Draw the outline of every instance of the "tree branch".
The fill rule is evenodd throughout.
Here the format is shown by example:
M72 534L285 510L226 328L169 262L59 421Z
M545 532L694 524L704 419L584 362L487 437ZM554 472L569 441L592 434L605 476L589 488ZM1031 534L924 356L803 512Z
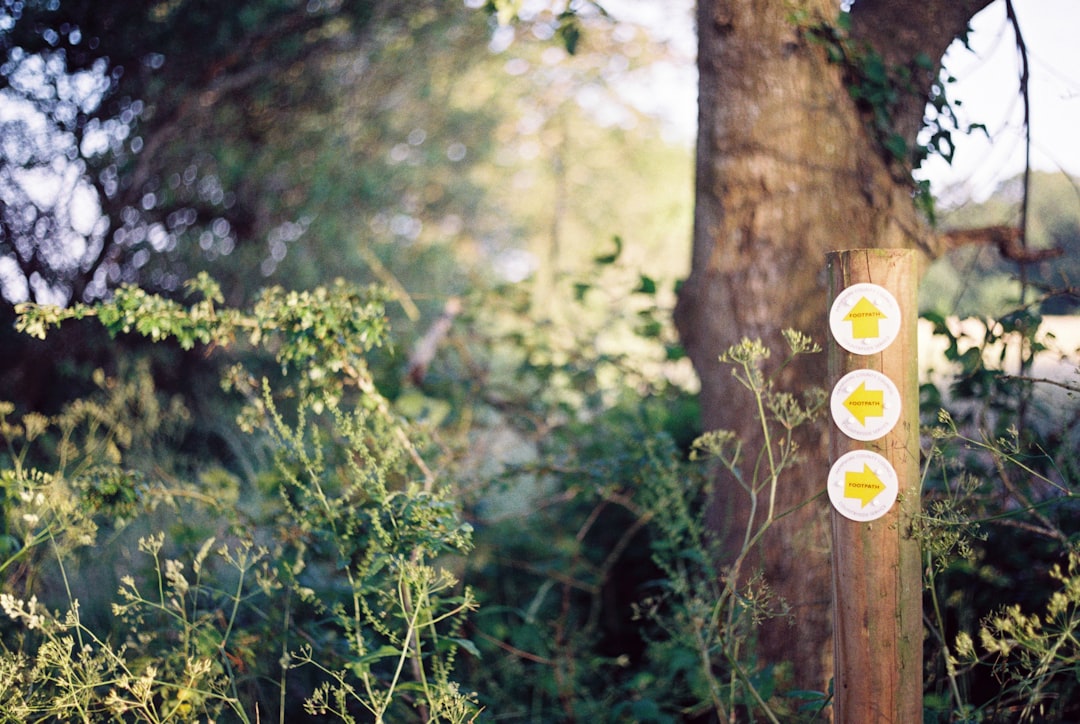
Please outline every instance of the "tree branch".
M1023 226L1017 227L998 225L969 229L956 229L943 232L939 237L945 251L965 246L982 244L996 246L1002 257L1024 266L1061 256L1065 251L1058 247L1033 250L1028 248L1024 240L1025 236Z

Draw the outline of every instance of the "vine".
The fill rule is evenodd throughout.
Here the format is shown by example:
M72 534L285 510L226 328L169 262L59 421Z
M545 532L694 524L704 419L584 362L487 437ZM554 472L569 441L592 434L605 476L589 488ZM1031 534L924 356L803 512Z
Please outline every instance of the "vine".
M873 138L886 161L903 169L908 181L914 185L914 201L933 223L936 214L928 182L910 179L910 170L918 167L930 156L939 156L951 165L955 151L954 133L962 127L955 110L960 102L950 100L946 87L957 79L950 75L936 75L927 92L916 82L919 77L934 76L936 63L928 54L920 52L906 63L891 64L876 50L865 43L851 37L851 14L842 11L834 23L804 15L793 16L792 21L809 42L823 47L829 62L841 67L849 94L862 113ZM925 125L913 149L897 128L895 118L903 100L921 96L925 93L928 108L924 118ZM987 132L984 124L969 124L964 133Z

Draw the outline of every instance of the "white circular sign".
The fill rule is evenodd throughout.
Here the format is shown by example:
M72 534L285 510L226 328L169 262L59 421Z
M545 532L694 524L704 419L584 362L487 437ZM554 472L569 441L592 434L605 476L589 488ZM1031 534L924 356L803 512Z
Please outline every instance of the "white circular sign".
M898 493L898 479L895 470L884 457L871 451L861 450L846 453L837 460L830 470L827 488L830 500L837 512L854 521L867 522L884 516L895 503Z
M830 309L829 322L833 337L840 346L852 353L862 355L874 354L887 348L895 339L900 329L900 308L894 296L887 290L879 285L868 283L857 283L846 288L836 297Z
M898 389L888 377L874 370L855 370L842 377L833 389L830 401L831 415L836 426L850 438L862 441L875 440L887 434L898 422L901 410L901 401Z

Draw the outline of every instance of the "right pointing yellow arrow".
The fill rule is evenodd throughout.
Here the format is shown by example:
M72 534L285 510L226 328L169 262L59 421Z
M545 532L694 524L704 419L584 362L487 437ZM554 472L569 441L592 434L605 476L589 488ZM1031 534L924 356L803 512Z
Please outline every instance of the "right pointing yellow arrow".
M862 472L854 471L845 471L844 497L860 499L863 508L885 489L885 485L873 472L868 465L864 463Z

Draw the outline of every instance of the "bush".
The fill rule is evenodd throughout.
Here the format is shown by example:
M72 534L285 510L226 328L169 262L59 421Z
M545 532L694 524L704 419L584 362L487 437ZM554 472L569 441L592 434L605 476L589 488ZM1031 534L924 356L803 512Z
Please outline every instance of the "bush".
M225 391L240 409L228 455L215 457L188 442L199 422L180 397L158 392L146 361L119 364L117 375L94 374L95 391L48 416L0 404L0 436L6 445L0 479L0 721L466 721L498 719L660 722L733 720L816 721L827 715L830 692L783 691L781 672L758 666L753 645L761 626L783 624L787 607L745 563L755 544L778 517L774 493L800 461L792 432L814 421L824 398L820 390L783 391L761 373L769 350L747 339L722 358L756 406L765 444L755 451L724 430L696 437L693 402L667 366L679 351L656 330L656 286L640 282L640 304L617 308L616 318L586 317L569 337L552 326L523 324L509 304L493 305L491 315L462 316L438 366L420 386L395 388L395 400L381 394L371 362L387 337L382 292L339 284L307 293L268 289L248 311L222 308L216 284L202 276L188 287L197 300L187 306L125 287L108 303L62 310L25 306L19 325L37 337L64 320L95 317L113 334L138 334L221 357ZM1019 312L970 341L935 319L958 375L949 389L923 386L927 424L924 511L916 523L926 562L927 721L1076 720L1080 572L1075 511L1077 460L1069 426L1046 424L1044 380L988 366L985 345L1012 334L1028 361L1043 348L1036 317ZM722 569L706 515L716 466L734 478L754 504L741 553ZM791 356L817 351L803 335L787 334ZM1059 401L1078 391L1056 382Z
M920 523L927 579L927 721L1073 721L1078 719L1076 672L1080 671L1080 649L1076 644L1080 591L1076 581L1080 533L1076 515L1078 481L1076 388L1067 381L1036 377L1030 372L1037 357L1048 358L1053 340L1040 330L1041 318L1030 307L968 327L968 334L932 315L935 332L944 338L947 358L955 375L946 389L924 384L924 416L929 418L924 488L924 514Z
M0 662L5 690L0 709L3 720L250 721L292 718L299 706L315 720L468 721L477 715L476 701L451 678L458 649L473 647L458 634L475 599L438 559L469 549L471 534L447 491L424 465L405 425L376 391L364 356L382 342L385 328L381 294L340 285L304 294L268 289L250 312L219 308L220 293L204 276L191 286L202 298L189 307L130 288L119 290L112 302L66 310L24 307L20 326L35 336L65 319L94 316L114 334L134 332L159 340L172 336L183 346L250 344L271 351L283 374L257 381L242 364L230 368L226 386L247 398L239 424L254 441L273 447L273 467L259 472L256 488L237 493L228 472L204 462L196 479L174 480L152 457L135 454L161 443L164 422L181 416L178 407L164 413L143 373L135 386L103 379L97 397L75 402L53 420L32 414L2 422L9 453L2 480L5 582L0 605L7 616ZM90 564L107 546L123 570L109 611L90 623L68 571ZM206 483L227 481L215 492ZM87 590L100 603L101 590Z

